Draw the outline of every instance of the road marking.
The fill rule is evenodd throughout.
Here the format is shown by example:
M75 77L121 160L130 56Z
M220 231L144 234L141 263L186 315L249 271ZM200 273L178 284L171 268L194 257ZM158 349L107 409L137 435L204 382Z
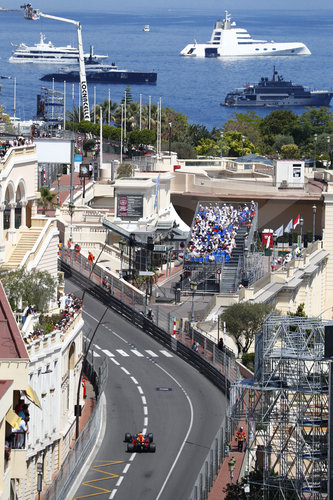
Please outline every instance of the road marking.
M129 461L133 461L136 455L134 452L129 459Z
M121 356L126 357L130 357L128 356L130 355L121 349L117 349L117 351Z
M146 399L146 398L143 394L141 397L143 405L146 405L147 404Z
M169 353L170 352L164 350L160 350L161 353L167 357L173 357L173 355Z
M148 425L148 417L146 417L148 416L144 417L144 427L147 427Z
M115 362L113 363L119 366L120 364L118 361L113 358L110 358L112 362Z
M121 369L125 374L130 375L130 373L126 368L122 367L121 368Z
M144 415L147 415L148 414L148 410L146 405L144 405L143 408Z
M109 350L105 349L101 349L103 350L101 351L109 357L114 357L114 353L113 355Z
M131 380L136 384L138 384L138 381L134 378L136 377L131 376Z
M101 347L96 344L94 344L94 347L100 350L103 349Z
M132 351L136 356L140 357L144 357L144 355L140 352L135 349L131 349L131 353Z
M124 476L120 476L116 484L116 487L119 487L122 482L124 478Z
M118 334L111 329L106 325L102 323L101 324L102 327L111 331L111 333L120 339L125 343L128 344L129 342ZM85 314L95 321L95 322L99 322L100 320L96 318L89 313L85 311L83 311L83 314Z
M147 353L152 357L158 357L158 355L152 351L150 350L146 350Z
M142 433L144 436L147 432L147 428L144 428L142 432Z
M94 351L93 352L93 356L97 358L101 357L99 354Z
M126 474L126 473L128 470L131 464L129 463L128 462L124 468L122 473L125 474Z
M110 500L112 500L114 497L117 491L117 489L114 489L109 497Z
M139 392L141 395L145 393L143 391L141 387L142 386L137 386L137 388Z

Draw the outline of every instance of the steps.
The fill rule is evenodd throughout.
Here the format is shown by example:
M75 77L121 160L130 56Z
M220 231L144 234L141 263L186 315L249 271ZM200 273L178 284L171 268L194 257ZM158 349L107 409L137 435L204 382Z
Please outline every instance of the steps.
M31 229L24 230L20 232L20 237L16 245L13 250L8 259L4 264L3 267L10 270L17 269L20 265L26 254L26 253L31 251L41 233L42 228L29 228Z
M247 225L241 225L239 229L235 238L236 246L233 250L231 256L230 261L224 264L222 278L221 293L232 293L237 291L239 283L238 282L239 277L237 275L239 267L239 262L242 267L242 261L244 252L244 248L245 236L248 231Z

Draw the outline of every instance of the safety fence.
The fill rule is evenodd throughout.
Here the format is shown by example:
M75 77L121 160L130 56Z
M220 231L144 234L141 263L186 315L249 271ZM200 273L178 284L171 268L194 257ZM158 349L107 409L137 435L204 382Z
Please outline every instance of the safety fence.
M92 414L87 423L80 433L74 445L70 450L59 471L52 483L43 496L43 500L67 500L69 492L75 480L87 457L93 448L97 438L101 424L102 416L102 410L101 395L103 391L107 377L108 369L107 360L104 360L97 373L86 359L83 368L86 375L92 382L96 392L97 402L93 410Z

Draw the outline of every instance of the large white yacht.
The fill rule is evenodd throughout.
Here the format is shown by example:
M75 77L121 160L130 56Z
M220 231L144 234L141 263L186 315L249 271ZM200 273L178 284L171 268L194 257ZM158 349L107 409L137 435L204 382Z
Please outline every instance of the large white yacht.
M208 43L200 44L196 42L187 45L179 54L183 56L200 57L222 57L227 56L232 57L255 56L283 56L310 55L311 53L304 43L296 42L278 42L263 40L254 40L251 36L245 29L236 27L236 23L231 21L231 16L229 12L225 10L225 19L222 21L217 21L214 28L211 39Z
M79 58L79 50L71 45L57 47L53 45L51 41L46 43L44 34L40 32L40 42L31 47L23 43L19 44L13 52L11 57L9 58L9 62L14 63L33 63L62 64L60 65L69 64L78 64ZM94 58L101 60L106 58L109 56L103 55L94 55ZM83 55L88 58L89 54Z

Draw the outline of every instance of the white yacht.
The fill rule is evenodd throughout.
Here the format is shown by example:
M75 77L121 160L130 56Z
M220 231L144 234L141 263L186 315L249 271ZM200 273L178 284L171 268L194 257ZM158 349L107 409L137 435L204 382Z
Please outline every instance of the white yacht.
M150 31L150 25L145 25L143 29L143 31L148 32Z
M200 44L196 42L187 45L179 54L183 56L200 57L222 57L227 56L232 57L255 56L283 56L310 55L311 53L304 43L296 42L278 42L263 40L254 40L251 36L245 29L236 27L236 23L231 21L231 16L229 12L225 10L225 20L216 22L210 41L208 43Z
M79 58L79 50L71 45L58 47L54 46L51 41L46 43L44 34L40 32L40 42L31 47L23 43L17 45L15 51L13 51L12 55L9 59L9 62L14 63L28 63L67 64L78 64ZM104 55L93 55L97 59L104 59L109 56ZM83 55L88 58L89 54Z

